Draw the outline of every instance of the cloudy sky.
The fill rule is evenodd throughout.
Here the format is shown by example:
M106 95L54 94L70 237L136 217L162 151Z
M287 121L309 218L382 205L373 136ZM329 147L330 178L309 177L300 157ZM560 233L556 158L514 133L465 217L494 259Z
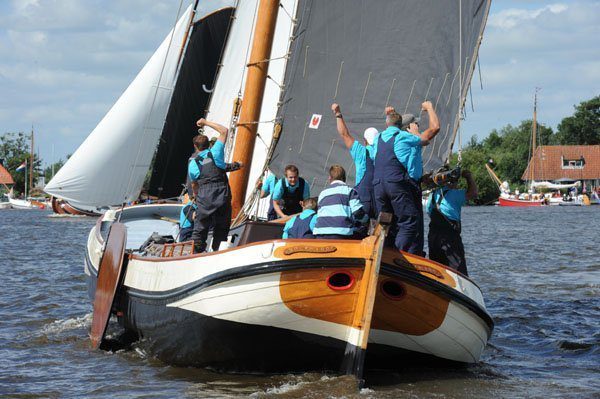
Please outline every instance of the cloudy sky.
M41 155L46 163L56 159L74 151L96 125L135 76L171 28L179 5L178 0L0 0L0 133L12 131L29 131L33 122ZM463 125L463 142L473 135L485 137L491 129L517 123L531 116L533 90L537 86L542 88L539 97L539 121L554 128L562 118L572 113L573 105L600 93L600 1L566 1L494 0L480 53L483 89L479 88L479 75L475 74L472 91L475 108L473 113L468 100L467 119ZM200 0L201 13L231 4L233 0Z

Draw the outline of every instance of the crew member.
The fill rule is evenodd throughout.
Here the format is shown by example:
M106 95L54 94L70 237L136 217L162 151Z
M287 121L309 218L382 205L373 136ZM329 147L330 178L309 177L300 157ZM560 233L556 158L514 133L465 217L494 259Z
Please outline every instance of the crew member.
M301 201L310 198L310 187L303 178L299 177L299 169L294 165L287 165L284 170L284 177L277 182L272 193L273 205L275 211L278 217L284 217L302 212L302 208Z
M314 238L313 231L317 219L316 215L317 203L317 198L308 198L302 202L303 210L300 214L294 216L286 222L283 233L282 238L286 239L289 238Z
M421 147L428 144L439 130L439 122L432 105L429 101L422 103L422 109L429 114L429 128L421 134L412 134L399 128L402 126L402 117L391 107L386 108L386 128L379 136L374 145L375 158L374 178L373 182L376 203L378 212L388 212L393 214L393 222L386 240L386 244L407 252L422 256L424 240L422 227L423 219L420 185L422 170Z
M343 167L339 165L331 165L329 172L329 185L319 194L318 203L317 220L313 232L316 237L322 239L340 239L359 238L359 232L363 231L364 227L368 221L368 216L364 210L357 192L346 184L346 173Z
M179 226L180 228L178 236L178 241L181 242L189 241L192 237L195 215L197 207L194 201L188 198L180 212L180 217Z
M192 237L195 252L205 252L209 228L213 225L212 249L217 252L221 241L227 240L231 219L231 192L226 172L227 165L224 160L224 152L228 129L221 125L201 118L197 122L197 127L207 126L217 131L219 135L213 146L209 150L209 138L201 134L194 137L193 141L197 156L188 165L188 174L191 180L197 183L197 192L195 200L197 208ZM242 165L238 162L235 167L239 169Z
M273 172L269 170L266 179L260 179L256 186L261 189L261 198L264 198L270 195L272 196L274 192L275 187L278 181L277 176ZM269 202L269 209L267 215L267 220L269 221L277 219L278 216L274 208L272 198Z
M478 195L477 186L470 172L464 169L462 176L467 181L467 190L456 188L456 183L452 183L446 187L433 190L427 202L427 211L430 216L430 220L428 237L429 253L430 259L448 266L467 276L467 271L464 248L461 236L461 209L464 204Z
M370 127L365 130L363 135L364 139L364 145L353 138L350 134L338 104L334 103L331 107L336 119L337 130L348 150L355 164L356 176L355 183L355 189L359 196L365 212L370 218L376 218L373 184L373 176L374 166L373 161L374 157L372 145L378 134L377 128Z

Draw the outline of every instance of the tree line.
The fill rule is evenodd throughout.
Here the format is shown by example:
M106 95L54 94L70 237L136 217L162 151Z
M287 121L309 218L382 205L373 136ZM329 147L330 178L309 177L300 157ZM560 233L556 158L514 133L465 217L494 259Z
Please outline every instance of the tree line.
M471 170L479 188L479 196L473 201L477 204L487 204L496 200L499 193L497 185L488 175L484 165L492 159L493 168L501 179L508 181L512 188L525 189L521 177L529 161L532 120L524 120L517 126L507 125L498 130L494 128L486 138L479 140L474 135L462 150L462 167ZM538 122L538 145L593 145L600 144L600 95L576 105L573 115L563 118L556 131ZM12 175L15 182L15 192L20 193L24 192L25 174L14 170L26 160L29 166L30 159L29 136L20 131L19 133L6 133L0 137L0 160ZM33 170L34 182L43 174L47 183L51 179L53 168L56 173L64 163L62 159L42 169L42 160L34 154ZM452 165L457 164L457 154L453 153L451 160Z
M9 172L12 176L15 183L13 188L17 196L24 192L25 184L25 178L29 179L29 174L31 171L30 135L22 132L15 133L10 131L0 136L0 162ZM52 177L52 171L56 172L61 168L65 161L61 159L52 165L42 168L42 160L35 152L33 155L33 180L35 185L38 180L42 175L47 183ZM17 168L25 162L27 163L27 175L24 171L16 172ZM34 195L42 194L34 191L29 191Z

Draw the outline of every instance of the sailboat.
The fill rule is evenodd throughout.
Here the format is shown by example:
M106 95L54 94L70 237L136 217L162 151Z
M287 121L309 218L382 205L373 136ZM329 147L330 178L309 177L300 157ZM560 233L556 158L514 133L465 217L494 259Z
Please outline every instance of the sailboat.
M531 142L530 175L529 184L530 188L529 193L520 194L516 191L515 194L511 194L507 182L502 182L487 163L485 166L491 178L499 184L500 193L501 193L498 199L498 205L508 207L536 207L546 205L550 202L542 193L535 193L536 184L533 178L534 165L533 158L536 149L537 127L537 94L538 90L537 87L534 96L533 119L532 125Z
M191 57L187 65L182 67L181 61L190 45L188 36L193 14L191 5L178 20L173 29L113 106L87 138L45 187L45 192L53 196L53 209L58 213L101 214L111 207L129 204L137 200L151 163L156 153L156 165L161 165L161 171L152 171L157 175L163 175L168 172L181 175L181 169L185 164L180 160L180 168L162 164L165 159L175 156L182 157L181 153L173 153L173 141L186 139L186 157L191 153L191 139L192 123L185 125L185 114L190 112L189 108L196 106L196 112L203 110L208 97L217 60L225 33L208 24L203 24L204 41L197 40L192 43L196 53L200 53L203 48L215 47L216 51L206 51L207 60ZM178 93L174 93L177 77L185 75L187 85L197 79L207 84L203 87L192 86L199 91L191 91L182 84ZM170 104L181 106L182 98L186 98L185 107L179 107L176 124L166 119ZM164 148L165 137L169 137L169 145ZM196 75L191 77L191 68L196 68ZM160 140L159 151L155 151ZM178 183L177 195L181 189ZM177 97L179 101L171 101Z
M224 30L228 34L205 117L230 127L229 157L248 166L231 176L234 216L228 241L220 251L195 254L191 243L171 243L167 238L176 234L180 204L148 204L107 210L91 231L87 240L85 270L94 310L90 336L93 348L103 347L108 321L113 314L129 335L141 338L149 353L170 364L205 367L224 371L253 372L329 371L361 377L366 367L393 368L411 361L477 363L495 325L485 306L482 290L468 276L428 259L383 247L390 215L381 214L367 238L360 240L281 239L283 224L266 222L264 205L253 187L266 169L281 170L286 163L295 163L315 194L325 186L324 169L332 163L350 164L349 156L337 137L334 118L322 116L319 129L307 129L314 115L327 115L331 100L342 102L354 129L383 124L383 107L396 103L405 111L417 111L423 100L430 99L436 106L443 129L424 153L425 170L433 170L446 162L452 148L490 7L490 1L344 1L342 11L339 2L300 0L245 0L238 3ZM154 177L154 189L168 196L184 181L186 157L180 159L182 174L170 176L170 190L165 184L169 179ZM192 39L207 25L232 10L220 10L192 25ZM114 200L126 201L131 192L117 189ZM169 113L184 105L172 99ZM133 151L153 153L149 145ZM188 56L187 51L179 75L183 73ZM368 19L371 29L359 29ZM175 138L163 135L165 142ZM404 15L401 25L396 16Z
M24 183L24 195L23 199L14 198L11 190L8 196L8 200L10 204L11 208L24 210L31 209L45 209L46 205L38 199L32 198L29 195L29 190L33 189L34 156L34 131L32 126L31 135L31 140L29 161L26 159L24 163L25 176Z

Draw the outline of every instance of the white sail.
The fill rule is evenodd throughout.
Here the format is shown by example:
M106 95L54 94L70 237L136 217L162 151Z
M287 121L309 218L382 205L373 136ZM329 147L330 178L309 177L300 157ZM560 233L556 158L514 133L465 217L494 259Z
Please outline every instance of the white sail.
M192 10L191 5L178 21L174 29L170 32L157 50L125 91L97 126L45 188L46 193L66 200L76 206L106 206L117 205L135 200L138 196L161 134L177 75L179 55Z
M547 181L543 181L539 182L534 181L530 184L532 188L537 188L558 189L565 189L575 187L580 187L582 182L578 181L570 184L562 184L552 183Z
M256 18L258 0L246 0L240 2L235 12L235 16L223 55L220 68L206 117L210 120L229 127L231 123L234 104L239 92L243 92L247 70L246 65L250 56L251 46ZM297 1L291 0L282 0L277 19L268 72L269 78L266 83L257 132L258 136L255 145L247 189L247 198L252 194L255 184L262 172L266 159L268 150L272 140L274 124L278 109L279 100L287 62L287 55L293 30L293 22L290 16L296 14ZM266 214L269 199L264 199L260 207L262 213ZM208 135L213 134L207 130Z

